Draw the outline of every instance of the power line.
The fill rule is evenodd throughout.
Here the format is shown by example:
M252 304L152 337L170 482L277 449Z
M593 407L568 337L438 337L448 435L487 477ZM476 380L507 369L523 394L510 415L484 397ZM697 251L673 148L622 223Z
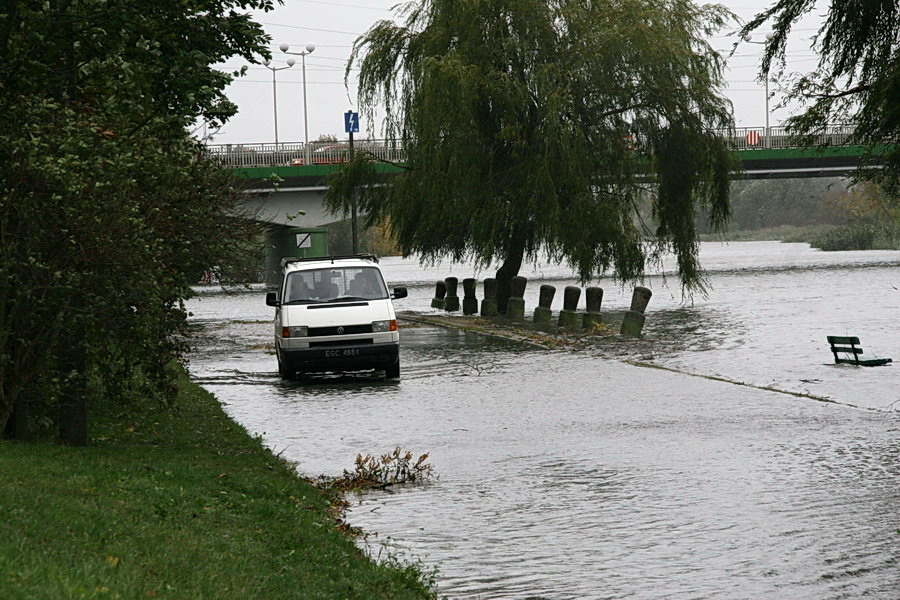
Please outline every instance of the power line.
M355 8L367 10L373 10L383 12L391 12L390 9L375 7L341 3L334 2L330 2L323 0L297 0L303 2L327 5L333 6Z
M330 33L358 36L362 34L356 32L350 32L346 31L316 28L282 24L278 23L272 23L260 22L260 24L270 26L289 28Z
M237 78L232 81L231 84L246 83L263 83L271 86L272 82L271 79L265 80L258 80L243 78ZM307 85L345 85L345 82L341 81L307 81ZM280 80L278 82L278 86L287 85L302 85L302 81ZM358 85L358 83L354 81L349 81L346 85Z

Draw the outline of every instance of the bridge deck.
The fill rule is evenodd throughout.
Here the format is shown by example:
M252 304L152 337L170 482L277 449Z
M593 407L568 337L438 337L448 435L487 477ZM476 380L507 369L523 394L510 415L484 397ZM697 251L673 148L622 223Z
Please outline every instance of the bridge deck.
M767 136L764 128L738 128L729 139L730 144L740 159L743 169L733 175L737 178L821 177L848 175L856 170L867 149L861 145L851 145L852 126L829 126L813 143L824 148L804 148L782 127L770 128ZM309 144L309 165L306 158L306 149L302 143L266 144L242 144L208 145L209 152L225 167L232 168L239 177L257 180L262 180L275 174L288 181L281 185L313 185L348 160L349 146L346 142L316 142ZM386 174L398 172L405 158L405 152L397 142L389 140L361 140L354 144L355 151L368 153L380 160L379 169ZM884 152L885 146L877 146L873 153L876 157ZM271 189L271 185L262 184L263 188ZM870 163L877 167L878 161L874 160Z

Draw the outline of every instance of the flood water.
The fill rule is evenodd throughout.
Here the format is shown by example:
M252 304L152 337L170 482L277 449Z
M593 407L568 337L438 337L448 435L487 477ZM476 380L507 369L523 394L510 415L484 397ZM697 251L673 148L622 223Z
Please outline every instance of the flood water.
M390 489L356 498L348 520L372 534L365 542L375 557L389 552L439 567L439 592L451 599L702 598L900 598L900 365L869 368L833 364L825 335L858 335L867 354L900 358L900 252L821 253L803 244L754 243L704 244L701 257L712 285L708 296L683 299L676 279L652 276L644 284L653 291L642 341L623 341L614 336L594 349L554 350L430 326L401 328L402 380L324 379L299 384L280 381L271 350L271 311L260 292L227 295L204 289L190 307L199 336L190 367L193 377L222 400L229 414L309 475L341 473L359 453L381 454L399 446L417 453L428 452L439 478L428 485ZM410 296L395 303L397 310L428 314L435 281L444 277L492 276L455 265L422 267L415 262L388 257L381 262L390 285L408 285ZM540 283L557 285L556 310L560 309L563 286L576 284L564 267L543 265L528 269L527 310L534 308ZM630 303L630 290L600 280L610 324ZM632 358L672 370L656 369L625 363ZM832 400L824 402L783 392L792 392Z

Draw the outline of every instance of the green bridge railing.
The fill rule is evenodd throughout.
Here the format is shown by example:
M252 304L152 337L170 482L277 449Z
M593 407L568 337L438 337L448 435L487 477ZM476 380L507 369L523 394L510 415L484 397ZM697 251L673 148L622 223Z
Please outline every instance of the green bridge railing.
M335 142L309 142L310 166L305 163L306 148L304 143L279 143L227 144L207 145L208 150L223 166L237 169L261 167L322 166L339 164L346 161L349 153L349 144L343 141ZM784 127L770 127L767 132L765 127L736 128L734 135L729 136L730 146L737 151L757 151L790 149L801 147L797 139ZM394 140L376 139L364 139L353 142L355 151L369 153L379 160L391 163L402 163L405 159L405 152L401 145ZM815 145L843 146L850 143L853 125L834 125L825 127L822 133L813 139Z

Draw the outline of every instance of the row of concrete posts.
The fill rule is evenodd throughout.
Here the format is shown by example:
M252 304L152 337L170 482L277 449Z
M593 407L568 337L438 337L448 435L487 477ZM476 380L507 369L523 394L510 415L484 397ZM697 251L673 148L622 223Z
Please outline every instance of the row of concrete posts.
M591 330L603 321L601 310L604 289L598 287L589 287L585 289L586 311L579 314L577 308L582 289L575 286L565 286L563 308L558 315L557 326L570 331ZM463 294L462 304L457 293L459 280L455 277L448 277L436 283L435 296L431 303L431 307L451 312L461 311L467 315L479 314L479 304L476 295L476 280L472 278L462 279ZM649 289L639 286L634 289L630 308L624 315L620 333L626 336L640 337L645 320L645 311L652 293ZM512 279L511 292L506 309L506 319L515 322L525 322L525 304L524 295L528 278L517 276ZM536 325L549 326L553 324L551 305L556 292L555 286L543 284L539 288L539 304L534 311L533 320ZM498 316L496 279L488 278L483 281L484 297L480 305L480 316L490 318Z

